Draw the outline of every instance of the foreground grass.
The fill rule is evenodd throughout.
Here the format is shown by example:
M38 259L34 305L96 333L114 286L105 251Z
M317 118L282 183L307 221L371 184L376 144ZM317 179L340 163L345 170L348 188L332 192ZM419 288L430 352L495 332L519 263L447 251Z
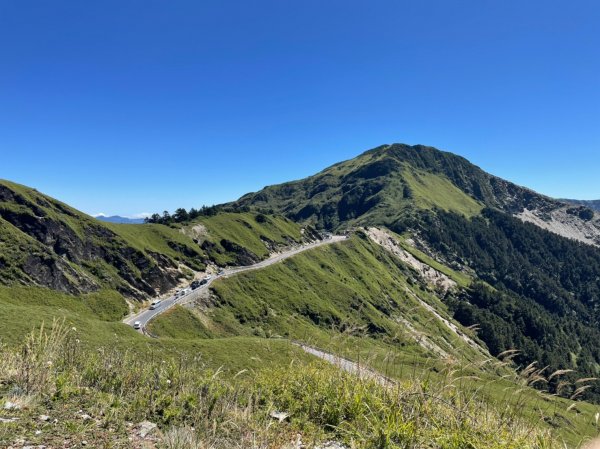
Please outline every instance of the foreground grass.
M486 406L476 398L450 386L460 380L448 371L444 384L414 378L392 386L383 385L375 380L361 379L324 363L299 360L271 369L243 371L233 376L227 376L207 367L201 358L184 356L155 359L113 349L88 350L82 347L67 326L57 324L49 331L35 331L20 347L0 349L0 404L13 403L20 407L2 411L4 419L17 418L14 422L0 424L0 445L7 446L18 440L50 446L77 446L83 442L92 447L135 447L141 437L137 423L147 420L157 424L159 429L146 438L146 447L245 448L287 448L299 438L310 448L325 440L335 440L353 448L510 448L537 449L561 447L549 433ZM289 418L279 422L270 418L272 411L285 411ZM172 444L179 437L187 442L185 446Z
M127 313L127 306L122 296L112 291L104 291L79 297L37 287L0 287L0 346L14 347L24 341L33 329L40 329L43 325L57 320L63 322L71 331L72 336L77 339L82 350L93 351L100 347L109 347L119 351L136 353L141 360L152 359L161 360L165 357L187 357L191 355L201 357L204 365L213 369L220 368L229 375L243 369L258 370L265 366L275 366L286 365L293 359L308 358L298 348L292 348L284 342L245 336L232 336L228 338L212 339L188 338L194 333L187 326L179 325L180 332L187 332L184 339L165 338L158 340L148 339L121 322L121 318Z

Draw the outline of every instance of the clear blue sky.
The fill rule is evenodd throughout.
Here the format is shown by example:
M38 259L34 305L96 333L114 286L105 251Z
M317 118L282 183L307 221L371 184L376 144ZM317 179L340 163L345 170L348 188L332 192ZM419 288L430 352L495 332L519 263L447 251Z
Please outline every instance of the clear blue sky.
M59 1L0 0L0 176L38 188L87 212L132 214L223 202L270 184L299 178L378 145L392 142L423 143L461 154L488 171L553 196L600 198L600 4L596 1L446 1L358 1L348 0L198 1Z

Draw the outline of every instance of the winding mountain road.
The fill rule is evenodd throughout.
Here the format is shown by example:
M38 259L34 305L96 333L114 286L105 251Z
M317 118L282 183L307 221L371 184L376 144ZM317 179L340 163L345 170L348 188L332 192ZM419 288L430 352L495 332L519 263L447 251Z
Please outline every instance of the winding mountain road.
M219 275L214 276L205 284L183 295L179 296L174 295L161 300L161 303L154 309L146 309L133 315L129 316L122 321L132 327L136 321L140 323L139 333L144 333L147 325L152 319L168 310L176 304L184 304L196 298L203 290L208 288L215 280L266 267L308 250L345 240L348 237L335 235L327 239L308 244L280 253L274 255L269 258L255 264L247 266L235 267L226 269Z

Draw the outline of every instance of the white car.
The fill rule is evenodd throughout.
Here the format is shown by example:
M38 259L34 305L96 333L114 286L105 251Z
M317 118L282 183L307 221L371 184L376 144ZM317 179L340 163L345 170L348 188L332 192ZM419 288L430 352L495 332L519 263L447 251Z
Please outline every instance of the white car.
M155 310L161 303L161 301L159 300L155 300L157 301L152 302L150 306L150 310Z
M138 330L141 329L141 322L139 321L135 321L133 325L133 328Z

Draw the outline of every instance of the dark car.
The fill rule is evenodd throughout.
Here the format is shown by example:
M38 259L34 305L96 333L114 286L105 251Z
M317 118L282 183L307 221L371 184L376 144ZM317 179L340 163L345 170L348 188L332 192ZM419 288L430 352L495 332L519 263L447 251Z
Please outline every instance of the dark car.
M191 283L191 288L194 289L198 288L201 284L202 283L198 280L196 280Z

